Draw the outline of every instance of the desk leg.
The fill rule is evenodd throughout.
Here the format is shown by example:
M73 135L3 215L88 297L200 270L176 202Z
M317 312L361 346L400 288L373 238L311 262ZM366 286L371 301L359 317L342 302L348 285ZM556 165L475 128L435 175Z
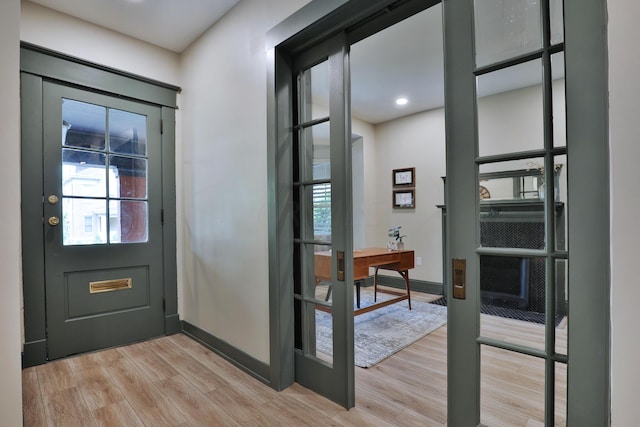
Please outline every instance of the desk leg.
M355 282L356 290L356 304L358 309L360 308L360 304L361 286L361 281L359 280Z
M406 286L408 305L408 306L411 311L411 307L410 286L409 273L407 269L406 271L398 271L399 274L404 278Z
M377 293L378 277L378 273L379 267L376 266L375 268L374 277L374 302L377 302Z

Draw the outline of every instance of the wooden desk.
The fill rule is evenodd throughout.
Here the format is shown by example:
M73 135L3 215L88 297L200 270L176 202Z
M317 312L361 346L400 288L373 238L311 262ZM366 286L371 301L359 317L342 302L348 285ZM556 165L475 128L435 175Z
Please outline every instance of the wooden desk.
M385 248L368 248L354 251L354 279L357 295L357 308L354 312L355 316L404 300L408 300L409 310L411 308L409 270L414 268L414 250L398 250L390 251ZM360 282L370 276L368 268L374 268L374 302L377 301L377 292L395 295L396 297L389 300L380 302L360 309ZM403 278L405 282L405 292L383 289L378 289L378 270L389 270L398 272ZM323 281L331 283L331 252L315 252L315 271L316 281Z

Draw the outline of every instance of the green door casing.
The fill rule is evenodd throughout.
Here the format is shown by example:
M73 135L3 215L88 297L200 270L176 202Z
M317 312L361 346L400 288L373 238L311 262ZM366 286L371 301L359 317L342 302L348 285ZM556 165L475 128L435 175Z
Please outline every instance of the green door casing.
M123 344L181 331L177 311L175 174L175 115L177 87L88 62L22 42L21 47L21 84L22 170L21 175L24 314L24 368L65 356Z
M501 389L498 384L480 391L485 373L481 360L490 361L494 352L509 358L532 361L536 417L546 424L609 426L609 292L607 107L606 42L606 1L552 0L514 2L506 0L448 0L443 3L445 70L445 107L447 150L447 172L446 195L447 215L445 284L449 298L448 337L448 426L509 425L481 413L483 392ZM274 47L275 55L267 54L270 59L270 179L279 184L290 182L290 163L285 162L296 103L291 82L291 52L298 52L341 31L357 28L358 21L376 25L375 16L387 16L391 22L399 10L426 7L421 1L314 0L268 33L268 47ZM489 261L518 259L520 271L541 270L542 332L532 342L516 343L490 336L481 328L482 269ZM479 145L486 95L479 88L496 76L499 83L507 83L499 74L503 69L533 64L533 82L518 87L537 91L536 132L517 134L506 146L485 152ZM293 194L279 186L270 193L270 256L277 267L270 279L274 334L272 358L274 376L283 387L291 381L288 352L294 341L291 325L294 310L282 304L293 287L288 246L292 213L286 206ZM536 194L536 200L523 201L522 205L535 206L534 222L542 241L528 246L483 241L483 229L494 227L488 202L479 200L480 175L494 177L533 168L539 169L535 191L522 187L529 195ZM477 49L502 45L494 37L478 34L477 9L485 9L486 17L498 20L487 29L504 33L508 50L505 57L489 57L477 62ZM557 316L568 318L565 345L555 324ZM466 260L466 270L454 274L453 258ZM534 135L537 145L523 149L518 143ZM566 116L566 130L558 133L562 112ZM509 114L496 121L499 125L511 125ZM462 291L454 289L452 281L461 278ZM510 410L502 408L497 416L509 416ZM556 200L556 189L562 189L563 200ZM558 104L554 94L563 94L564 100ZM508 405L509 395L497 401Z
M45 83L43 91L44 165L45 270L48 348L49 360L162 335L164 330L162 259L161 186L153 184L161 182L160 108L75 89L52 83Z

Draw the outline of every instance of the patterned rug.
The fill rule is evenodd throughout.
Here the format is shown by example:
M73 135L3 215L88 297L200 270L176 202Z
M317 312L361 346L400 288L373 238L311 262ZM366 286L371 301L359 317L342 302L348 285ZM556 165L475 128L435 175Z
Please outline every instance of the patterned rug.
M408 309L407 301L403 301L354 317L354 341L355 365L364 368L370 367L399 351L447 323L447 311L446 307L420 302L412 301L412 310ZM317 351L330 355L332 354L332 339L331 314L317 311L316 318ZM363 294L362 308L372 303L367 296Z

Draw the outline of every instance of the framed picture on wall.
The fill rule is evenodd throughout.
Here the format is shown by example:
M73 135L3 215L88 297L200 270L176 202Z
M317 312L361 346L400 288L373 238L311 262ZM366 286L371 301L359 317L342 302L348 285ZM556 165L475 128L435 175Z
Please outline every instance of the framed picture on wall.
M405 168L403 169L395 169L392 171L393 187L411 187L415 186L415 168Z
M393 190L393 208L415 208L415 193L414 189L408 189L404 190Z

